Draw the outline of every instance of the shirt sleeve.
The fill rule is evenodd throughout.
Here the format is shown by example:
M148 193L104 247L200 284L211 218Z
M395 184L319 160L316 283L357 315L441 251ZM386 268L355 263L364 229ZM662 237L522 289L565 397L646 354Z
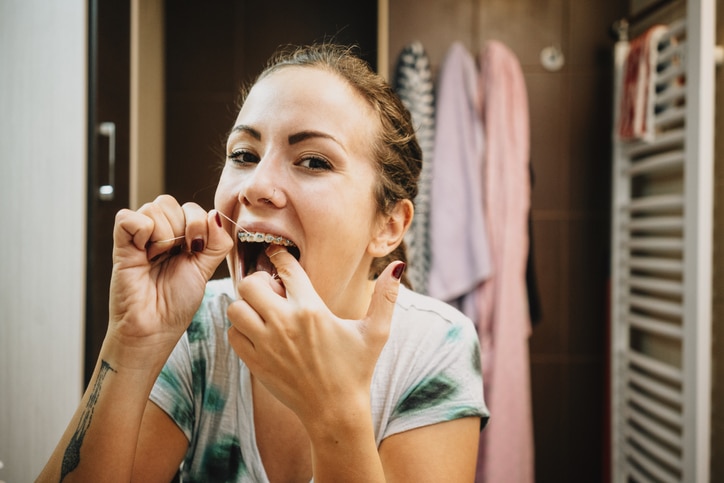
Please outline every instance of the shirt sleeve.
M481 417L481 429L486 423L490 414L484 402L479 343L473 322L462 316L439 323L425 323L428 318L441 315L412 310L406 315L413 320L414 330L406 334L406 340L397 343L399 352L397 361L401 366L401 371L396 377L399 388L396 392L396 399L390 413L384 437L411 429L470 416Z
M156 404L171 417L183 432L190 442L194 423L194 404L193 400L191 352L187 333L184 333L171 354L160 374L150 394L150 400Z

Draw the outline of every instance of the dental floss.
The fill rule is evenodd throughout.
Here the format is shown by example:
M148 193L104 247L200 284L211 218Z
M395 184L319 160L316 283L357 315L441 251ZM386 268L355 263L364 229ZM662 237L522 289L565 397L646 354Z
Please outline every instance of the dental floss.
M217 210L218 213L225 218L235 226L245 232L250 234L252 232L250 232L238 224L228 216L226 215L222 212ZM154 241L151 243L165 243L185 238L185 235L180 235L182 236L179 236L163 240Z
M185 234L181 236L175 237L163 240L153 241L151 242L154 243L164 243L173 241L185 238Z
M240 229L246 233L251 234L251 232L250 232L238 224L228 216L226 215L222 212L217 210L217 212L230 222L235 226Z

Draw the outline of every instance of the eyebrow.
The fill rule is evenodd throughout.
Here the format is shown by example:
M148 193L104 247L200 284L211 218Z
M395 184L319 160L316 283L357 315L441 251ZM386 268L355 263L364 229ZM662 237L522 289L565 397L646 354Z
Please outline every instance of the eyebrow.
M339 145L342 149L346 151L345 146L333 136L323 132L311 130L303 131L288 136L289 145L291 145L302 142L308 139L315 138L320 138L329 139ZM262 138L261 133L257 130L247 125L240 124L235 126L232 130L232 132L240 132L245 133L258 140Z
M298 133L293 134L288 137L289 144L292 145L303 141L312 138L322 138L331 140L340 146L343 150L347 151L342 144L335 137L329 134L323 132L315 131L303 131Z
M261 133L258 131L249 126L245 125L236 125L232 130L232 132L240 132L248 134L254 138L258 140L261 140Z

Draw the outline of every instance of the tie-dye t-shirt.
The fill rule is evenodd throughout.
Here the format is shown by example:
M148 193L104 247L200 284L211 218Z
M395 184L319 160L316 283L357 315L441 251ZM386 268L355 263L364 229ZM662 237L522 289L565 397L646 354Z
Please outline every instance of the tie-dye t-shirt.
M174 420L189 440L189 448L182 466L182 481L268 482L255 441L250 372L228 343L226 309L233 300L234 292L230 279L209 282L203 301L191 324L171 355L154 386L150 398ZM486 422L488 415L483 396L478 339L472 322L449 305L411 291L401 286L392 322L390 336L378 360L371 388L373 421L377 444L391 435L419 427L467 416L480 416Z

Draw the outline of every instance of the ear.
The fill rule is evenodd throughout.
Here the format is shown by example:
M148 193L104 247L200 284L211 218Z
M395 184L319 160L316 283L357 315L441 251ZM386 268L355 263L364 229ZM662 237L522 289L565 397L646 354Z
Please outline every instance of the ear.
M409 228L413 219L414 209L412 202L408 199L404 199L397 202L389 214L381 215L379 223L368 246L368 251L373 257L378 258L386 256L396 248L402 241L406 232Z

